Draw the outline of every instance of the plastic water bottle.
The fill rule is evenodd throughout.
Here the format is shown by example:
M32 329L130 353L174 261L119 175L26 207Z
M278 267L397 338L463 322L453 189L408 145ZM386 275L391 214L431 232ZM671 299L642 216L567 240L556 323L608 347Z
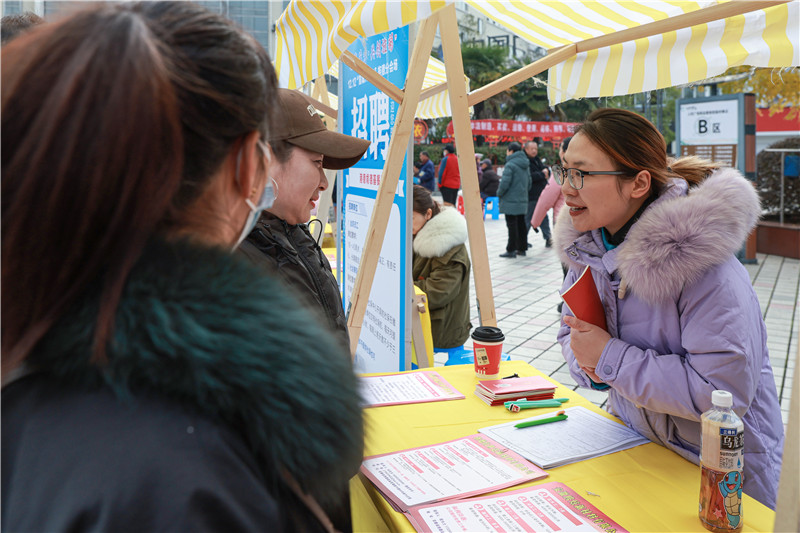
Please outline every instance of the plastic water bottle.
M731 392L716 389L712 394L712 408L701 416L701 483L699 505L699 518L706 529L719 533L740 532L743 526L742 503L743 479L743 422L732 409L733 399Z

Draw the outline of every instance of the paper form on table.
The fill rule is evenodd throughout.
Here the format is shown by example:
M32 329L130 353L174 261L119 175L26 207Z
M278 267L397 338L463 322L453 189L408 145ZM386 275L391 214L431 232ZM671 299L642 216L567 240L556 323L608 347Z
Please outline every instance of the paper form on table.
M483 435L476 434L439 444L368 457L362 463L361 471L377 488L395 509L405 513L412 506L486 493L547 476L545 472L518 455Z
M462 399L466 398L436 371L422 371L378 376L365 376L359 377L359 384L361 396L364 400L364 407L372 407Z
M499 532L522 531L553 532L558 531L581 532L615 531L619 533L628 533L625 529L563 483L551 482L488 496L453 500L436 504L416 507L409 510L408 517L416 531L459 532L468 531Z
M539 425L526 428L515 428L516 424L536 418L552 416L552 413L526 419L516 419L510 422L480 429L479 432L508 447L542 468L549 468L615 452L650 442L650 441L624 425L607 418L584 407L578 406L565 409L568 419L557 423Z

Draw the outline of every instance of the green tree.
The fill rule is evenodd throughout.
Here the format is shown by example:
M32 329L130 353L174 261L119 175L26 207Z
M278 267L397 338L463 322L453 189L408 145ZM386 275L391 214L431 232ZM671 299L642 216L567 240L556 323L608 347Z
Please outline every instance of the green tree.
M796 67L781 68L754 68L746 66L737 66L729 69L723 74L722 79L730 77L735 79L729 82L720 83L720 89L727 94L732 94L744 92L756 93L758 105L769 107L770 113L782 111L786 107L792 108L787 118L793 118L800 110L800 68Z
M508 51L507 47L495 46L485 47L466 44L462 46L462 58L465 74L470 80L470 89L474 90L484 86L504 76L509 70L507 65L508 61ZM474 106L474 118L501 118L503 114L503 108L512 101L507 90Z

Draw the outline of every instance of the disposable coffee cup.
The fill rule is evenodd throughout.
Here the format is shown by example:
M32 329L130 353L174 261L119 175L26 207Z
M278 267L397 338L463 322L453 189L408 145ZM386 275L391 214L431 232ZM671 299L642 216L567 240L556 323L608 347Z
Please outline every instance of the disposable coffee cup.
M499 378L499 369L502 352L502 344L504 340L504 335L498 327L480 326L473 330L472 334L474 358L474 366L476 375L479 380L490 380Z

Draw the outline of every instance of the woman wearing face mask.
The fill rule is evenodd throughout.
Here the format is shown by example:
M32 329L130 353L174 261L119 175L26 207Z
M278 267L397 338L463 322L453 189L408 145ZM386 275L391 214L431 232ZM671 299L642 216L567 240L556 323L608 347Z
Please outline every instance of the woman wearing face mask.
M311 319L275 281L230 253L268 199L264 192L271 156L266 144L276 98L275 75L264 49L230 22L189 2L146 2L135 4L101 4L37 28L2 48L2 432L2 514L4 531L83 531L331 530L323 508L340 500L362 457L362 421L355 378L339 345L323 335L308 343L307 324Z
M690 156L668 162L664 138L650 122L635 113L617 109L595 110L575 133L565 153L565 166L553 167L555 179L560 182L566 203L555 228L557 249L570 269L563 286L570 287L588 265L605 309L607 331L565 313L558 338L574 379L582 386L609 391L608 408L639 433L698 464L700 446L700 415L711 407L712 390L723 389L733 393L734 409L744 422L744 492L774 509L783 447L783 425L766 343L766 330L759 305L747 272L735 256L761 213L755 188L736 171Z
M298 91L280 89L277 125L270 133L269 140L274 152L276 161L269 173L276 186L277 197L273 205L261 215L257 225L240 247L240 252L256 264L284 280L296 293L301 302L316 313L323 328L334 332L344 348L349 354L349 339L339 286L331 271L330 264L311 233L307 224L321 192L327 189L328 185L323 169L345 169L359 162L369 145L369 141L330 131L326 128L313 106L313 101Z
M426 293L430 312L433 343L436 348L451 348L461 346L468 338L471 326L469 312L469 289L470 259L465 245L468 235L465 219L452 207L439 207L428 190L421 186L414 186L412 223L413 243L413 263L412 274L415 285Z

